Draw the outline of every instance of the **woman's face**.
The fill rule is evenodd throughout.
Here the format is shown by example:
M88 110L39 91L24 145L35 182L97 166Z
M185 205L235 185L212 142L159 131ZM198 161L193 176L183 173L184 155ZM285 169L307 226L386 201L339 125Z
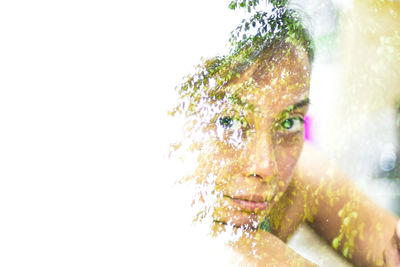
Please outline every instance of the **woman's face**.
M308 98L310 75L310 66L306 52L302 49L296 49L292 45L278 51L272 59L257 61L249 69L233 82L229 89L223 93L228 97L213 99L213 108L207 109L215 112L213 123L203 132L208 132L209 138L209 144L200 148L199 165L195 174L198 184L212 186L211 190L200 191L199 198L201 202L206 203L208 196L213 195L212 207L206 210L211 213L214 221L235 226L256 227L265 217L287 188L292 176L303 145L304 133L304 119L308 106ZM219 100L220 105L216 104Z

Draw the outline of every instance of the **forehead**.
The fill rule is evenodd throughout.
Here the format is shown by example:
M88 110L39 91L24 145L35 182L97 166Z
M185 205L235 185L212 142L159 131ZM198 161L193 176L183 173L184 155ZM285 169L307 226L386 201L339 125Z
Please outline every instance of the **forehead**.
M280 111L307 98L308 98L310 81L310 65L306 51L300 47L290 45L276 51L272 56L268 57L262 56L247 70L240 77L234 84L239 86L251 80L251 84L241 91L241 96L244 101L251 103L261 111L271 113L275 113Z

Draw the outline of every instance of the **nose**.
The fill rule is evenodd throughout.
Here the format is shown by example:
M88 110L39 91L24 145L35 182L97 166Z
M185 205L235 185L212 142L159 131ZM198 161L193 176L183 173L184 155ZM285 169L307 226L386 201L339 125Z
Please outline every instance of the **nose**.
M268 130L265 129L264 131L260 131L256 132L254 139L248 144L249 154L249 160L246 171L247 176L254 176L260 178L266 182L270 182L277 174L277 166L275 156L274 146L272 141L272 137Z

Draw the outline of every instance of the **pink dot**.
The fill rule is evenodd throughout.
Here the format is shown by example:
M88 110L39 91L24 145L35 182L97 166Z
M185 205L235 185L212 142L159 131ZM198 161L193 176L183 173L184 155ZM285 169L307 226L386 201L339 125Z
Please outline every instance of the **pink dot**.
M312 140L311 129L311 118L308 114L307 116L305 116L304 122L305 136L305 140L309 142L313 141Z

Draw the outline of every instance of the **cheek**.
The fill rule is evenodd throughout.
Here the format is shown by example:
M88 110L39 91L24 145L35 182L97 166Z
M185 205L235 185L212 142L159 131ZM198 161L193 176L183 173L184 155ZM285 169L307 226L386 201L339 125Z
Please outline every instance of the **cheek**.
M226 144L217 142L213 146L209 151L208 149L208 153L202 154L201 164L199 164L199 169L203 173L203 177L212 176L216 179L215 182L221 185L226 183L232 175L240 172L246 162L244 159L243 151Z
M303 147L304 139L303 133L297 134L290 136L286 136L280 139L280 142L276 144L275 149L275 154L279 177L279 181L283 181L284 183L282 186L282 182L280 186L286 187L290 181Z

